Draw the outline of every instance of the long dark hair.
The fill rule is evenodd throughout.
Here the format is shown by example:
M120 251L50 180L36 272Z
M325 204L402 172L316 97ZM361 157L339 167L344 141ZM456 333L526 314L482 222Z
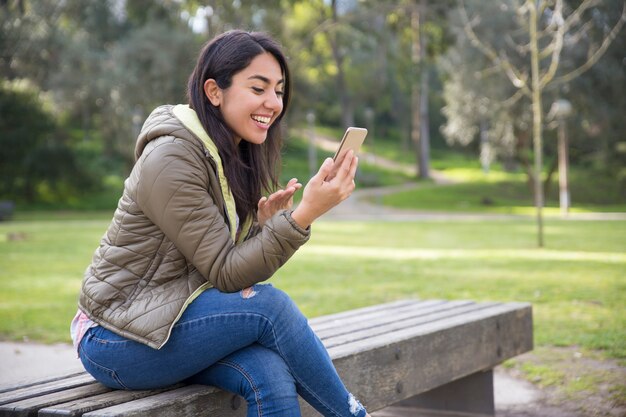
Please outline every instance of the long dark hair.
M263 192L271 191L278 186L281 161L282 133L280 123L288 107L291 89L289 69L285 58L278 43L264 33L232 30L215 37L204 46L189 80L187 93L190 107L195 110L204 128L217 147L224 167L224 171L235 200L238 215L242 223L250 214L256 214L257 204ZM204 84L207 79L214 79L221 90L231 86L233 76L247 67L256 56L269 52L278 62L282 71L284 80L283 110L268 131L267 138L263 144L257 145L242 140L236 145L233 132L224 121L220 108L212 105L204 93Z

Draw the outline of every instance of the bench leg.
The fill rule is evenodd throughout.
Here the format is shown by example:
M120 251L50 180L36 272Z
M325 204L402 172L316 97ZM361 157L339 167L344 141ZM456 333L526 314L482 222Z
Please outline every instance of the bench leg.
M493 373L491 369L487 371L479 372L403 401L394 405L405 407L414 407L432 411L435 416L437 411L442 411L456 413L460 415L495 416L494 394L493 383ZM446 415L445 412L440 415Z

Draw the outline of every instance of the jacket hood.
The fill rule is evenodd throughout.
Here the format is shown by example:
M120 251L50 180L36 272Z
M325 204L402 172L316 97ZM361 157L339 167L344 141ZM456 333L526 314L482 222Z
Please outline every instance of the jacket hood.
M144 123L136 141L135 152L135 159L138 159L149 142L157 138L164 136L172 136L189 141L197 146L202 147L202 141L199 136L203 134L208 137L194 111L185 105L162 105L153 110ZM177 107L186 108L187 112L191 112L197 121L197 124L192 127L188 126L175 115L175 110Z
M212 159L215 163L222 193L224 199L232 237L236 241L239 219L237 219L235 201L227 181L218 149L203 127L195 111L187 105L177 104L179 105L164 105L156 108L146 120L138 137L135 149L135 158L139 159L148 142L163 136L171 136L188 141L201 148L206 156ZM247 231L251 226L253 220L250 215L244 222L242 229Z

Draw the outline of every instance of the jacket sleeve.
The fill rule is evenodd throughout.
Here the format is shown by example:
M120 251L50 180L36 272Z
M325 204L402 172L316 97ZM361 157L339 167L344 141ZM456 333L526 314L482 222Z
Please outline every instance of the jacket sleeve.
M309 231L301 228L291 219L290 212L282 211L269 220L259 233L239 245L234 244L224 216L207 190L209 186L205 163L201 155L176 139L162 141L153 149L146 150L140 161L142 165L136 191L136 201L143 212L174 244L187 260L215 287L222 291L233 292L270 278L309 238Z

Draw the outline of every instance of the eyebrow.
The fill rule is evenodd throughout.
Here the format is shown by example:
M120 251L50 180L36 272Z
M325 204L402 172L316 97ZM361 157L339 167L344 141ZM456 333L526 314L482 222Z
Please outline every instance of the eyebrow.
M261 75L253 75L248 78L249 79L257 79L267 84L269 84L271 83L269 78L266 77ZM280 79L276 84L280 84L284 83L284 79Z

